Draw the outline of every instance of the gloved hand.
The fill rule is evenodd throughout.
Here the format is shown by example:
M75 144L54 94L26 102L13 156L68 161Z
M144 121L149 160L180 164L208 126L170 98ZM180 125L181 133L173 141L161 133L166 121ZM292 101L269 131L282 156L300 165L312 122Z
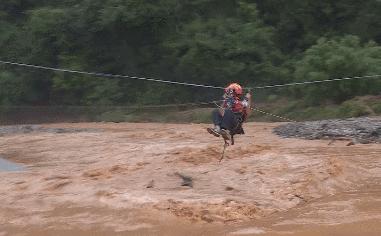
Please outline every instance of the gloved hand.
M235 101L234 98L230 97L229 96L226 100L226 106L229 110L230 109L235 105Z

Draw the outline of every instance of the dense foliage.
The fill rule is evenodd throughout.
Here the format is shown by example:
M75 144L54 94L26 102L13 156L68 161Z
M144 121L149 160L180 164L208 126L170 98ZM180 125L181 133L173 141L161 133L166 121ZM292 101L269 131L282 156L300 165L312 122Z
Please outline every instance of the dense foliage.
M120 74L124 74L222 86L231 81L236 81L246 85L259 85L373 74L381 74L381 0L339 0L333 1L293 0L145 0L9 0L0 2L0 59L56 67ZM193 88L121 79L109 79L58 73L5 66L0 66L0 105L93 105L160 104L207 100L219 97L219 92L200 88ZM309 104L339 103L358 95L379 94L381 90L381 79L363 81L339 82L314 86L306 86L279 91L286 95L306 100Z

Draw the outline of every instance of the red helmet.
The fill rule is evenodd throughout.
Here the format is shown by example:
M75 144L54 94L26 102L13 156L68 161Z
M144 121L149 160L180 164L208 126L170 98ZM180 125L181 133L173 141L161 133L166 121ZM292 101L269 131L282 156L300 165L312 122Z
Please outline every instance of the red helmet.
M241 96L243 94L243 90L241 86L237 83L233 83L231 84L227 87L225 89L225 93L228 93L229 91L233 91L237 96Z

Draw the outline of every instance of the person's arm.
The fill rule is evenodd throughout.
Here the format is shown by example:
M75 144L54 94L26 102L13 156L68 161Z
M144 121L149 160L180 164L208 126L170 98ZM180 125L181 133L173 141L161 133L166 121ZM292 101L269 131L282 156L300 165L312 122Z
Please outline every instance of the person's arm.
M252 102L252 97L251 93L247 93L245 97L245 99L247 102L246 111L247 117L251 114L252 108L251 110Z
M223 117L224 115L225 109L227 106L227 100L228 98L226 93L225 92L222 98L223 98L220 108L219 106L220 115L221 114Z

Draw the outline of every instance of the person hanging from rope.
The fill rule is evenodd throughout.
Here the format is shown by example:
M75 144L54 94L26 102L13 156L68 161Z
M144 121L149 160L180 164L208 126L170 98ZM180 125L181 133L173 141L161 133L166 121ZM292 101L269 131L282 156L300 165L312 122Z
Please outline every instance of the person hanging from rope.
M207 131L211 134L217 137L222 136L225 141L230 141L233 146L234 144L234 140L233 136L236 134L244 134L244 131L242 125L247 119L251 111L251 94L247 93L245 97L242 100L241 98L243 94L243 88L237 83L233 83L226 87L225 89L223 104L219 109L215 109L212 113L214 128L208 128Z

